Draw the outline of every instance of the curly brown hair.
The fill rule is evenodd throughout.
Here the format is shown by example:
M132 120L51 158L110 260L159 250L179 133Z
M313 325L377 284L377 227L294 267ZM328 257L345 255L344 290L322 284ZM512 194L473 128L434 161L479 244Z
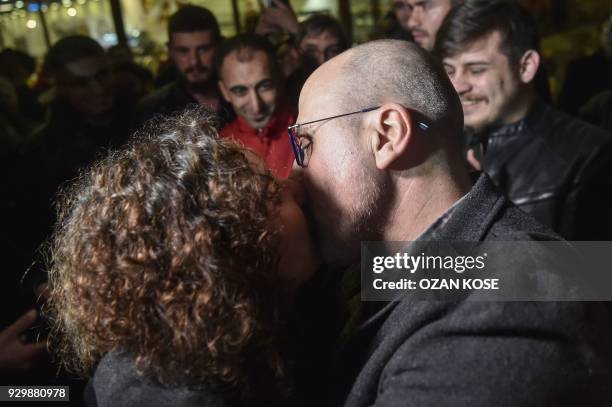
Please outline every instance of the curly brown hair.
M191 386L211 382L234 386L243 392L267 371L275 382L282 383L285 373L278 344L283 292L278 272L279 224L275 220L280 199L278 183L268 174L255 171L244 150L229 141L219 139L211 119L199 110L189 110L179 115L152 123L138 133L127 148L110 154L90 168L61 196L59 207L59 219L52 243L50 273L50 302L60 353L67 366L89 375L101 357L112 350L134 354L138 371L163 384Z

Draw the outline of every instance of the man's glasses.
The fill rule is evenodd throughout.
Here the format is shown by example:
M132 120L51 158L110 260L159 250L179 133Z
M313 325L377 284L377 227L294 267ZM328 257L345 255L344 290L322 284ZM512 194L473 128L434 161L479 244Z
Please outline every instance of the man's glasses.
M302 167L307 167L308 163L309 154L307 153L310 148L311 140L300 133L300 128L303 126L347 116L362 113L373 111L381 107L382 106L375 106L351 112L311 121L303 123L296 124L288 127L288 132L292 148L297 164ZM417 124L422 130L427 130L430 126L420 120Z

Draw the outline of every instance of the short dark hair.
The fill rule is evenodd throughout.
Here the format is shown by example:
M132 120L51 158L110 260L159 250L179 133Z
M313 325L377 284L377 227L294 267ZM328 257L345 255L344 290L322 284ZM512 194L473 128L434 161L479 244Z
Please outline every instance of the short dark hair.
M52 46L47 55L45 61L45 67L52 76L54 76L62 72L67 64L89 57L101 56L106 57L106 53L100 44L90 37L79 35L75 35L66 37L60 40Z
M218 78L221 78L221 71L223 63L226 57L233 52L242 50L261 51L265 53L268 56L273 72L277 73L280 71L275 50L273 46L267 38L257 34L247 33L240 34L226 40L222 43L215 56L215 67Z
M295 45L297 48L303 39L308 36L317 36L326 31L330 33L340 40L340 44L343 50L347 49L349 45L347 37L341 24L338 20L328 15L322 14L316 14L301 23L296 40Z
M210 10L199 6L191 5L187 5L182 7L171 16L168 23L168 38L171 42L171 34L181 32L186 33L200 31L211 31L213 34L213 39L215 42L219 40L221 36L218 21Z
M493 32L498 31L501 35L501 51L514 63L518 62L524 53L530 49L539 50L539 36L534 22L528 11L523 8L514 1L504 0L468 0L457 6L450 11L437 34L434 52L438 57L443 58L459 54L469 45Z

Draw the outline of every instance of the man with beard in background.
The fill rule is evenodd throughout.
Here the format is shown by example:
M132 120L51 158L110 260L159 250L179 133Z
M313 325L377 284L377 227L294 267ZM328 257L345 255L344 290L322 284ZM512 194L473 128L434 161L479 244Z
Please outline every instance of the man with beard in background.
M165 86L142 100L137 107L137 126L157 114L167 114L181 110L191 104L197 104L218 114L221 120L220 127L232 117L231 107L224 103L219 93L213 63L216 50L221 41L221 36L218 23L214 15L207 9L198 6L188 5L181 8L170 17L168 24L168 50L170 59L172 60L179 75L178 79Z

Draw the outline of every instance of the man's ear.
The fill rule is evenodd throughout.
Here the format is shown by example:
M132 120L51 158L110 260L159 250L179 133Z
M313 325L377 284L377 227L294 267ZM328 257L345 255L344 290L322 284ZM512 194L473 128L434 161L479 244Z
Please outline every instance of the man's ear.
M540 61L541 59L540 55L536 50L530 49L523 54L520 61L520 69L519 74L522 82L527 84L533 81L540 65Z
M219 80L218 83L218 87L222 95L226 102L230 103L229 90L227 89L226 88L222 80Z
M375 158L376 165L378 169L388 169L396 166L405 158L405 154L412 139L412 118L407 109L400 105L393 103L387 103L381 107L371 115L369 123L371 148Z

